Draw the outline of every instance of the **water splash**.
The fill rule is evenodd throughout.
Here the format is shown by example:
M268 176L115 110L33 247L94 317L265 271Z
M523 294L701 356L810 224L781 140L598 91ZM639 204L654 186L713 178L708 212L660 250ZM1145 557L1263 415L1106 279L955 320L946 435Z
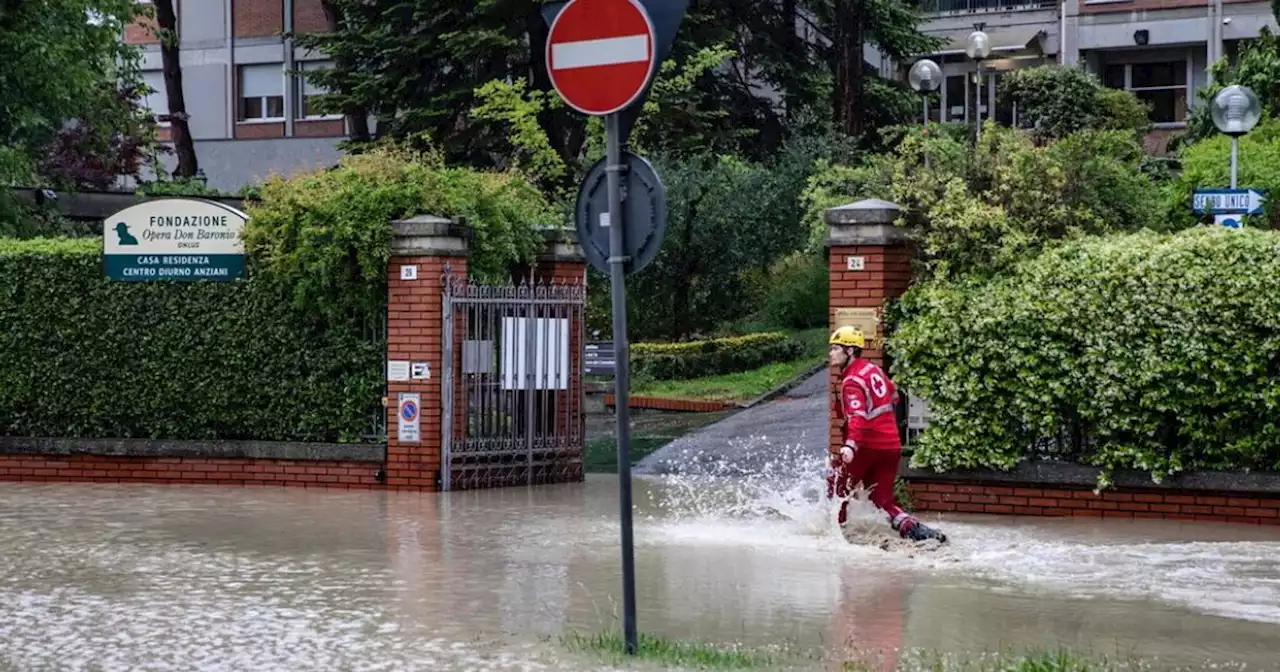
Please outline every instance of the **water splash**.
M655 511L648 516L648 520L672 525L706 523L754 526L759 524L778 523L790 534L833 541L863 543L883 548L896 535L889 526L886 515L868 501L869 489L857 489L849 498L848 520L843 531L838 523L838 511L844 499L826 497L827 458L825 454L815 455L801 443L776 445L766 436L751 436L731 441L727 449L715 455L688 450L660 465L662 475L652 476L651 496Z

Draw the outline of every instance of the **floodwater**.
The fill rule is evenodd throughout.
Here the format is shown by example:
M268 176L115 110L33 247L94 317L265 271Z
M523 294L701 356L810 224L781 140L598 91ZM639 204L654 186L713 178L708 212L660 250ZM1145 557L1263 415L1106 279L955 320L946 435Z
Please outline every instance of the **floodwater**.
M601 669L599 662L565 651L557 635L616 628L620 602L616 476L592 475L583 484L432 494L182 486L0 483L0 670L306 670ZM636 480L638 619L642 631L678 638L854 656L878 650L891 665L899 650L919 648L956 652L1067 646L1097 654L1152 656L1167 664L1246 663L1249 669L1275 669L1280 645L1280 529L1161 521L1065 520L964 516L926 517L952 535L951 547L924 553L844 541L828 521L816 472L798 472L788 480L674 477ZM859 540L871 541L883 525L870 509L858 508Z

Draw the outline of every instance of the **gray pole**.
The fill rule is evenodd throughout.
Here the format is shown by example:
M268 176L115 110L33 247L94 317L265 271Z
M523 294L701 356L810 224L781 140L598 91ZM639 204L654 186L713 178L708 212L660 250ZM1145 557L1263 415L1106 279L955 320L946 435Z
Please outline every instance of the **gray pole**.
M1238 146L1238 136L1234 135L1231 138L1230 171L1230 189L1237 189Z
M620 120L617 112L606 116L607 187L609 192L610 258L614 346L615 354L615 395L618 474L619 478L625 649L628 655L636 655L637 643L632 515L632 488L629 458L629 353L624 276L624 214L621 201L620 173L627 168L621 161L620 132Z
M923 114L922 121L923 125L927 128L928 124L929 108L928 101L928 92L924 92L922 96L923 104Z

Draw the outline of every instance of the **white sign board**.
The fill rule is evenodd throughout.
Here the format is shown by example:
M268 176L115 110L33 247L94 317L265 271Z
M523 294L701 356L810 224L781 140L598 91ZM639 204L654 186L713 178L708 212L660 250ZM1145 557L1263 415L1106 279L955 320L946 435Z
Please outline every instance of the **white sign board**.
M570 358L569 320L544 318L530 319L505 317L502 324L501 363L502 388L506 390L526 390L532 377L534 389L551 390L568 390ZM531 321L534 328L529 328ZM533 361L529 362L531 353Z
M392 360L387 362L387 379L390 381L405 381L409 380L410 374L410 363L407 361Z
M847 264L847 270L852 271L861 271L865 269L865 258L861 256L850 256L846 258Z
M103 218L104 268L108 279L124 281L195 281L204 280L223 281L242 277L245 265L242 232L248 217L244 212L212 200L192 198L165 198L145 201Z
M423 362L415 362L411 364L411 377L415 380L425 380L430 379L430 368L429 363Z
M421 412L420 401L420 393L400 393L397 416L398 420L398 427L397 440L402 443L420 441L420 416Z
M417 265L406 265L401 267L401 280L417 280Z

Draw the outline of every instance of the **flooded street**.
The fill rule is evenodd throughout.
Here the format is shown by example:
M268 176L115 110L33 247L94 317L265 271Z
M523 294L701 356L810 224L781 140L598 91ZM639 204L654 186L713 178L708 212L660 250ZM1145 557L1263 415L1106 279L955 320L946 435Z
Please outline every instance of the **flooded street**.
M601 669L599 663L567 653L557 638L562 632L614 629L620 609L616 476L590 475L585 484L430 495L265 488L0 483L0 670L284 670ZM682 639L840 651L924 648L958 652L1064 645L1092 653L1151 656L1168 663L1240 662L1252 669L1274 669L1280 620L1280 529L1161 521L1067 520L929 516L953 537L952 548L919 554L844 541L825 519L814 478L764 482L667 477L636 481L638 614L641 631ZM882 529L877 516L863 509L859 520L869 541Z

